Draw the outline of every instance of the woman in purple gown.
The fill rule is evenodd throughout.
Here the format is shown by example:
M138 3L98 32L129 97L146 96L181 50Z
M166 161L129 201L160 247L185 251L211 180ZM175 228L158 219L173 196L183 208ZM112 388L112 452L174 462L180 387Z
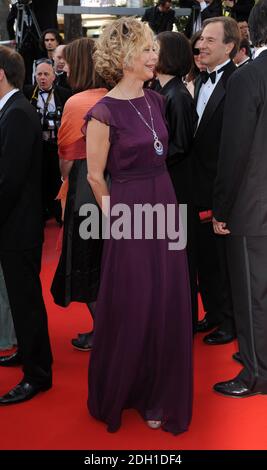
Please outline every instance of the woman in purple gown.
M144 81L151 79L157 59L153 35L148 25L133 18L121 18L108 25L99 39L95 56L96 69L114 88L89 111L86 117L88 179L98 202L107 217L109 211L102 197L110 195L111 227L111 236L105 240L96 318L94 344L89 367L89 391L88 408L94 417L105 422L110 432L118 430L121 424L122 411L127 408L136 408L151 428L161 428L174 434L186 431L190 423L192 408L192 334L190 292L185 249L170 250L170 239L162 235L166 226L165 218L159 217L151 219L152 235L144 237L147 225L138 232L141 218L134 217L136 209L152 207L167 212L167 205L173 208L173 214L178 221L178 209L174 192L165 163L168 143L168 135L164 118L164 102L161 96L150 90L143 90ZM104 177L105 168L111 175L111 189L107 187Z

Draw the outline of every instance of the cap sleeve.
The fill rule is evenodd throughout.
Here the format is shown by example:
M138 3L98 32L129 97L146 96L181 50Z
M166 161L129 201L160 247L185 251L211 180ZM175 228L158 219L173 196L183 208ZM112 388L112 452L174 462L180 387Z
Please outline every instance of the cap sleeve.
M105 124L105 125L109 126L110 130L109 135L109 139L111 143L114 141L116 133L116 128L113 116L112 115L111 111L108 106L104 103L103 102L99 102L93 107L92 107L84 117L85 123L82 129L83 133L86 134L87 125L90 120L95 119L100 122Z

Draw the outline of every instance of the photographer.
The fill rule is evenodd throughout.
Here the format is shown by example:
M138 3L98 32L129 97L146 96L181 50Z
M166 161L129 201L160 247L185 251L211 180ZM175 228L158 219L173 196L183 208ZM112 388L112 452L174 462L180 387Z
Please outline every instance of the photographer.
M54 84L55 74L51 59L44 58L36 62L36 70L35 75L37 86L24 86L24 93L31 103L36 109L40 117L42 127L43 147L44 169L44 215L45 219L53 217L61 224L61 210L60 203L55 200L61 185L61 180L59 168L57 140L57 132L60 125L62 112L66 101L71 95L70 91Z
M49 28L53 28L57 29L57 12L58 0L19 0L13 2L11 9L6 21L6 25L10 41L11 40L15 40L16 35L14 28L15 23L17 19L16 27L18 32L21 33L23 28L23 34L17 46L17 50L22 56L24 60L26 70L25 83L32 83L32 67L34 59L42 56L39 46L39 34L34 23L37 23L41 32ZM18 24L18 19L22 20L23 16L23 24ZM36 21L32 21L34 17Z
M58 28L57 17L58 0L46 0L45 2L42 0L16 0L12 2L11 9L6 21L8 34L10 40L15 39L15 35L14 26L18 11L17 5L30 5L31 8L36 17L40 30L43 31L49 28Z

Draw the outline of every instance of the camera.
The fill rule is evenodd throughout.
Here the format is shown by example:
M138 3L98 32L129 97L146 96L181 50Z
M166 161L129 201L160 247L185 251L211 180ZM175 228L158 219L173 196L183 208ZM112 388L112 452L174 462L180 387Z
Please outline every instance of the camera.
M45 117L43 125L43 130L54 130L56 127L56 112L48 112Z
M57 108L56 111L52 112L48 112L45 117L43 124L43 130L54 130L59 128L61 123L61 108Z
M56 111L51 111L46 113L45 117L43 117L43 111L41 108L37 108L37 112L40 118L43 134L43 140L52 142L56 141L57 133L61 123L62 109L61 107L57 107Z

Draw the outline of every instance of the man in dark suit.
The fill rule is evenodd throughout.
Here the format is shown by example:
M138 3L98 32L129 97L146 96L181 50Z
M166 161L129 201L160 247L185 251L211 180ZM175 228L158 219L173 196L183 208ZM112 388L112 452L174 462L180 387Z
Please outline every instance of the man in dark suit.
M250 12L253 7L255 3L255 0L224 0L224 2L223 2L225 10L229 12L230 16L236 20L237 21L248 21L249 16Z
M10 356L0 357L0 366L11 366L22 364L24 376L21 382L8 393L0 398L0 405L6 405L21 402L30 399L41 391L48 390L52 385L52 356L48 332L47 317L39 275L40 271L43 236L41 182L42 178L42 146L40 120L30 104L19 90L23 83L25 70L22 57L16 52L0 45L0 199L1 203L0 220L0 258L11 308L18 344L18 352Z
M146 9L144 14L141 20L147 22L155 34L159 34L160 32L167 31L172 31L175 18L175 11L171 8L172 4L171 0L159 0L156 6L152 7Z
M239 31L236 23L232 18L220 17L210 19L205 21L200 43L200 54L202 63L207 66L207 72L202 72L196 84L196 96L197 112L199 116L198 126L195 135L193 147L193 173L196 209L199 214L199 220L196 228L198 245L197 249L198 255L198 276L200 292L206 313L205 319L198 323L198 331L203 332L208 331L219 325L218 329L204 337L204 342L210 345L225 344L235 339L235 332L232 303L225 250L225 238L214 235L210 215L212 204L213 186L216 176L224 106L226 84L229 77L236 69L231 59L236 55L239 43Z
M191 14L189 18L185 27L185 35L189 38L198 31L202 30L202 25L205 20L213 17L217 17L222 15L222 0L212 0L208 1L202 0L180 0L180 7L185 8L191 8Z
M257 394L267 394L267 277L266 273L267 259L267 137L266 129L267 109L267 0L260 0L252 10L249 21L252 40L256 47L255 59L232 76L228 84L217 177L215 184L213 213L214 213L214 232L226 238L235 316L240 353L239 359L244 366L238 376L231 380L219 383L214 386L215 391L231 397L246 397Z
M60 125L62 112L66 101L71 95L71 90L59 86L54 84L55 78L55 74L51 59L44 58L36 61L36 70L35 77L37 82L36 86L27 84L24 88L24 93L31 103L36 109L39 115L42 125L44 173L44 217L47 218L55 217L58 223L61 224L61 207L60 202L55 200L61 185L61 178L59 166L57 139L57 132Z
M246 65L252 61L251 57L251 53L249 41L246 39L241 39L240 43L239 50L234 58L234 62L238 68L240 68Z
M61 45L58 45L53 53L54 68L55 74L55 78L54 85L56 85L71 90L71 88L68 82L67 74L64 70L65 66L66 66L66 62L63 55L65 46L64 44L59 44Z

